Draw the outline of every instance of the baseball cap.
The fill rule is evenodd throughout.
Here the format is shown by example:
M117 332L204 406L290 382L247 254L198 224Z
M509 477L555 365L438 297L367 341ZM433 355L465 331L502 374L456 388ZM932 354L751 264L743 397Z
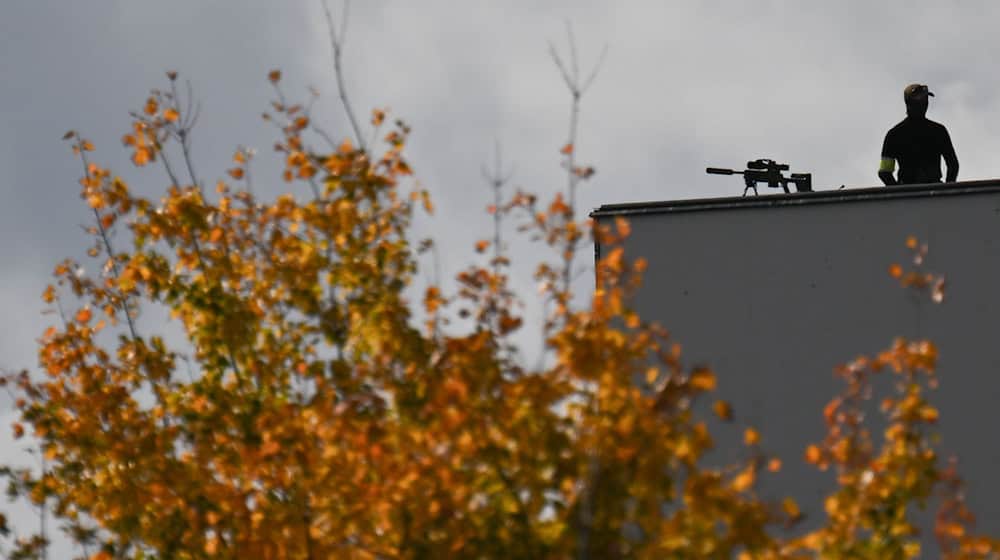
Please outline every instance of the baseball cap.
M928 90L928 86L923 84L918 84L914 83L907 86L904 90L904 101L907 102L921 98L926 99L927 96L934 96L934 94Z

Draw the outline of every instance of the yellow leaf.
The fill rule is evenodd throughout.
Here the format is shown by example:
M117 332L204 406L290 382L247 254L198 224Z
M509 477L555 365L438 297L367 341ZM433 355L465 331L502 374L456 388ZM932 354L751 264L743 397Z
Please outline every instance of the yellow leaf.
M746 428L744 435L744 441L746 445L750 446L757 445L760 441L760 435L758 431L753 428Z
M651 367L646 371L645 378L648 384L653 384L656 382L659 377L659 371L656 367Z

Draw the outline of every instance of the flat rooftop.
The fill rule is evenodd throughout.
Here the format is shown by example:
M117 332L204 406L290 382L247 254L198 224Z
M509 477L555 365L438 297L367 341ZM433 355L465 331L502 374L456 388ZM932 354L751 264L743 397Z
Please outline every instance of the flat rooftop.
M762 208L819 204L875 201L908 198L979 195L1000 193L1000 179L923 184L889 187L847 188L799 193L768 194L759 196L741 196L663 201L635 202L602 205L591 212L590 216L596 218L603 217L752 208Z

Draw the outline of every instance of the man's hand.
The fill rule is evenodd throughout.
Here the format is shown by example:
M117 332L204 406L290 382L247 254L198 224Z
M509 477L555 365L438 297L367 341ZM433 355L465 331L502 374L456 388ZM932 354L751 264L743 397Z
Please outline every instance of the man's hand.
M879 169L878 176L886 186L893 186L899 184L894 175L895 165L895 159L890 157L883 156L881 159Z

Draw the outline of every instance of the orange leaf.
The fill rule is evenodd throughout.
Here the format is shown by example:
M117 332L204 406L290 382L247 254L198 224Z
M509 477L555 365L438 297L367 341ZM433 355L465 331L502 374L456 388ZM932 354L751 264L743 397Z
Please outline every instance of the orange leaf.
M793 521L798 519L802 516L801 511L795 500L787 496L782 502L782 508L784 511Z
M89 322L92 317L92 313L90 309L85 307L78 311L75 317L76 321L80 323L85 324Z
M93 151L94 149L94 145L88 140L83 140L81 144L80 149L83 151Z
M338 148L338 151L342 153L348 153L353 151L353 145L350 139L345 139Z
M151 97L147 100L144 110L146 114L151 116L156 114L158 109L158 103L155 98Z
M277 83L281 78L281 72L278 70L273 70L268 73L268 80L272 83Z
M916 249L918 242L917 238L914 236L908 236L906 242L906 246L911 249Z
M475 247L477 252L480 253L484 252L490 245L490 241L486 240L480 240L476 242Z
M298 174L299 178L308 179L315 175L317 170L312 164L307 164L299 168Z
M689 381L690 385L695 388L706 391L714 390L717 384L716 376L709 369L697 369L691 373Z
M891 277L896 278L900 278L903 273L902 267L897 264L892 264L889 268L889 273Z
M572 153L574 149L574 145L572 143L568 143L560 149L560 153L567 155L571 154Z
M757 445L760 441L760 435L758 431L753 428L746 428L744 435L744 441L746 445L750 446Z
M732 487L738 492L742 492L748 490L754 483L756 476L753 467L748 467L733 478Z
M805 460L809 463L816 464L820 462L822 454L819 448L815 445L810 445L806 448L805 455Z
M939 417L939 413L937 409L930 405L926 405L921 407L919 411L919 415L920 419L924 421L930 423L936 423Z
M768 467L767 467L770 472L777 472L781 470L782 464L781 459L777 458L772 458L768 463Z
M268 457L277 454L280 449L280 444L274 440L270 440L261 445L260 449L260 453L262 457Z
M172 108L168 108L168 109L164 111L163 116L164 119L169 122L176 122L179 117L178 111Z
M242 179L244 175L244 169L237 167L235 168L230 168L227 172L230 176L237 180Z
M719 418L725 421L731 421L733 418L733 410L731 404L723 400L718 400L713 405L713 411Z
M630 222L626 219L621 217L616 217L616 227L620 236L623 237L628 237L631 232Z
M141 148L136 150L132 157L132 160L134 164L141 167L145 165L149 162L150 158L149 151L147 148Z
M625 321L627 328L636 329L641 325L641 321L637 313L631 312L627 312Z

